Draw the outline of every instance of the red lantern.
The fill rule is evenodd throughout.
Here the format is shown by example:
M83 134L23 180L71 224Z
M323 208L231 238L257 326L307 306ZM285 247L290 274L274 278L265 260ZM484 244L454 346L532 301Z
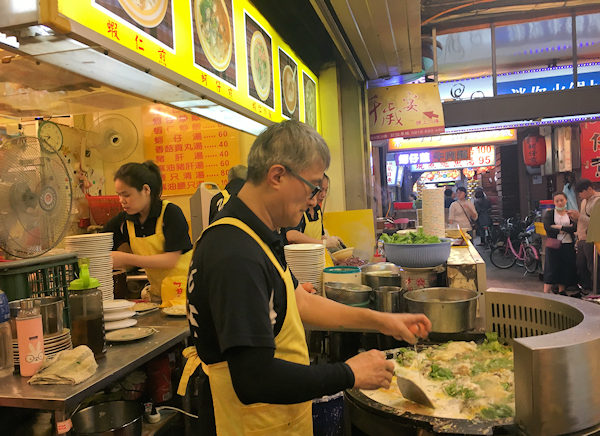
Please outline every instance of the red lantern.
M534 135L528 135L523 141L523 155L524 161L527 166L538 166L543 165L546 161L546 144L544 136Z

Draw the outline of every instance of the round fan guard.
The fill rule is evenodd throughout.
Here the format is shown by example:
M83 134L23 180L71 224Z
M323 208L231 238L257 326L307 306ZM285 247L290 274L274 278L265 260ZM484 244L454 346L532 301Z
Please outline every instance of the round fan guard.
M139 138L137 129L134 123L127 117L117 114L109 114L99 118L98 121L92 130L92 147L96 148L101 154L104 161L112 163L118 162L127 159L134 151L138 144Z
M0 144L0 203L3 207L0 211L0 249L12 256L26 258L38 256L55 247L62 239L69 225L72 205L72 189L70 177L66 165L61 157L55 150L42 146L37 137L20 136L6 141Z

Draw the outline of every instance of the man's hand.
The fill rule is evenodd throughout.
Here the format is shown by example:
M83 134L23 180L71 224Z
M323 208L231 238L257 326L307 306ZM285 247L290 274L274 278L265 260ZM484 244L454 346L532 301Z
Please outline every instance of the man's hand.
M345 363L349 365L354 374L355 380L354 388L373 390L382 387L388 389L392 379L394 368L394 363L390 360L386 360L383 352L376 350L369 350L369 351L361 353L347 360Z
M339 237L335 236L330 236L325 239L325 244L327 248L337 249L341 247L341 240Z
M579 212L576 210L567 210L567 213L570 218L574 221L577 221L579 218Z
M431 330L431 321L423 314L395 313L390 313L380 312L380 324L379 331L385 335L392 336L399 340L403 340L411 344L416 343L417 337L426 338Z
M311 294L315 294L317 292L312 283L308 282L304 283L301 283L300 286L307 292Z

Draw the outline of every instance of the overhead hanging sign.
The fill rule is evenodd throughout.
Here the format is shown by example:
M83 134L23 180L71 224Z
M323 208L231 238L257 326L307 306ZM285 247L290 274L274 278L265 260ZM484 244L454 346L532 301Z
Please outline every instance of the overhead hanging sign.
M477 132L469 132L454 134L447 134L435 136L430 136L418 138L393 138L388 141L388 152L408 150L406 149L424 149L464 145L489 144L498 144L515 142L517 138L516 129L502 129Z
M441 161L439 160L426 162L422 161L408 162L411 166L411 171L416 172L422 171L441 170L460 168L466 168L490 166L495 164L495 147L491 146L479 146L475 147L471 147L470 154L470 158L461 160L459 159L450 161L446 160ZM409 153L409 159L414 154L418 154L420 158L422 153ZM400 159L404 154L399 154L399 165L400 163ZM458 158L463 157L462 153L459 157L457 154Z
M154 63L158 72L164 68L196 83L198 94L206 89L231 102L233 108L239 106L274 122L292 118L307 122L316 128L320 128L317 95L318 81L315 75L284 42L249 0L158 0L150 1L128 0L57 0L58 11L57 26L64 26L58 19L65 17L92 31L81 36L105 48L106 38L124 49L116 52L139 66L148 64L147 59Z
M382 140L399 137L408 137L427 136L445 131L443 112L438 90L438 85L434 83L423 83L421 84L405 84L387 87L368 89L370 137L371 141Z
M581 173L582 178L586 178L592 181L600 181L600 122L588 122L580 124L581 134L580 138L581 156Z

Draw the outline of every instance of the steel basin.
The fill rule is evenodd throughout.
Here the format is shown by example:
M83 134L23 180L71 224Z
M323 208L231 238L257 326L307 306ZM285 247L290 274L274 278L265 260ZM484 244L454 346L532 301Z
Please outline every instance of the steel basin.
M142 423L143 409L140 403L132 401L110 401L91 406L78 411L72 418L75 434L82 436L141 436L142 432Z
M478 294L476 291L456 288L436 287L438 288L428 288L415 290L407 292L404 295L408 312L415 313L423 313L432 321L432 332L443 333L455 333L469 330L474 328L475 323Z
M372 291L372 288L364 285L350 283L328 282L324 284L324 288L326 297L338 302L349 305L364 305L369 304Z
M365 265L361 268L361 275L362 283L370 287L375 290L383 286L401 286L401 268L394 264L389 262L383 262L381 263L377 263Z

